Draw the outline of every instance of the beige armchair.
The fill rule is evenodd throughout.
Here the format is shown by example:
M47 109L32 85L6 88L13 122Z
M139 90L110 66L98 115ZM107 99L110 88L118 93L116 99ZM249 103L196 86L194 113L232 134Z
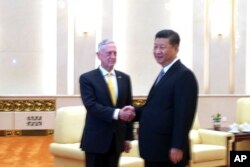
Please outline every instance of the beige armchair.
M250 98L240 98L237 100L236 117L236 123L241 126L242 125L245 123L246 123L250 124ZM236 150L250 150L250 142L249 140L245 140L236 143Z
M190 164L189 162L190 167L210 167L225 166L229 166L229 154L232 147L232 143L234 138L234 135L230 133L206 129L201 129L199 125L198 115L197 117L196 115L193 125L192 129L189 134L190 142L190 153L191 157Z
M85 167L85 156L84 152L80 148L80 142L82 134L82 130L84 125L85 120L86 110L84 106L68 106L66 107L59 108L56 112L55 126L54 133L54 141L50 144L49 149L50 147L50 151L54 157L54 167ZM138 150L138 143L135 139L132 143L132 150L130 150L130 153L123 153L120 159L119 166L122 167L143 167L144 161L139 157Z

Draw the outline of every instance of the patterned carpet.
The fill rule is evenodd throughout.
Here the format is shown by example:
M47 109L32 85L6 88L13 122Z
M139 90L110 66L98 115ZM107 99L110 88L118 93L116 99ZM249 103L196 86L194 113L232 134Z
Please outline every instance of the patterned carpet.
M52 155L50 154L49 149L49 145L52 141L53 140L53 136L24 136L18 137L20 136L16 136L12 137L0 137L0 167L53 167L53 161L54 159Z

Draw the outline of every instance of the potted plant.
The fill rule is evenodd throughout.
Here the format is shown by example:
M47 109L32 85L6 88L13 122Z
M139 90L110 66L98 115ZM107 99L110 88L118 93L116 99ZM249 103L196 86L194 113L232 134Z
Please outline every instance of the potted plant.
M212 115L213 124L214 130L220 130L221 124L221 114L219 113L215 113L217 114Z

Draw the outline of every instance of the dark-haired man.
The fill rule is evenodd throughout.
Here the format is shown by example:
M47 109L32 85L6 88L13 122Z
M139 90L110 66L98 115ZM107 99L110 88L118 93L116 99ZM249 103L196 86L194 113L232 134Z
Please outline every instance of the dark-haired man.
M145 167L184 167L187 165L189 158L189 139L188 137L196 111L198 92L198 86L196 78L192 71L183 64L177 56L179 49L180 37L175 31L167 29L158 32L155 36L153 52L155 60L162 66L162 69L150 91L145 104L141 107L136 109L136 116L139 121L139 148L141 157L145 160Z

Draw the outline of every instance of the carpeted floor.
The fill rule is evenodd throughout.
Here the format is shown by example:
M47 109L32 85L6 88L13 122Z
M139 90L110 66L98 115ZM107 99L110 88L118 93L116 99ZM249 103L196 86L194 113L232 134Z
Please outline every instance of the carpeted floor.
M54 136L14 136L12 137L0 137L0 167L53 167L53 161L54 159L52 155L50 154L49 149L49 145L52 141Z

